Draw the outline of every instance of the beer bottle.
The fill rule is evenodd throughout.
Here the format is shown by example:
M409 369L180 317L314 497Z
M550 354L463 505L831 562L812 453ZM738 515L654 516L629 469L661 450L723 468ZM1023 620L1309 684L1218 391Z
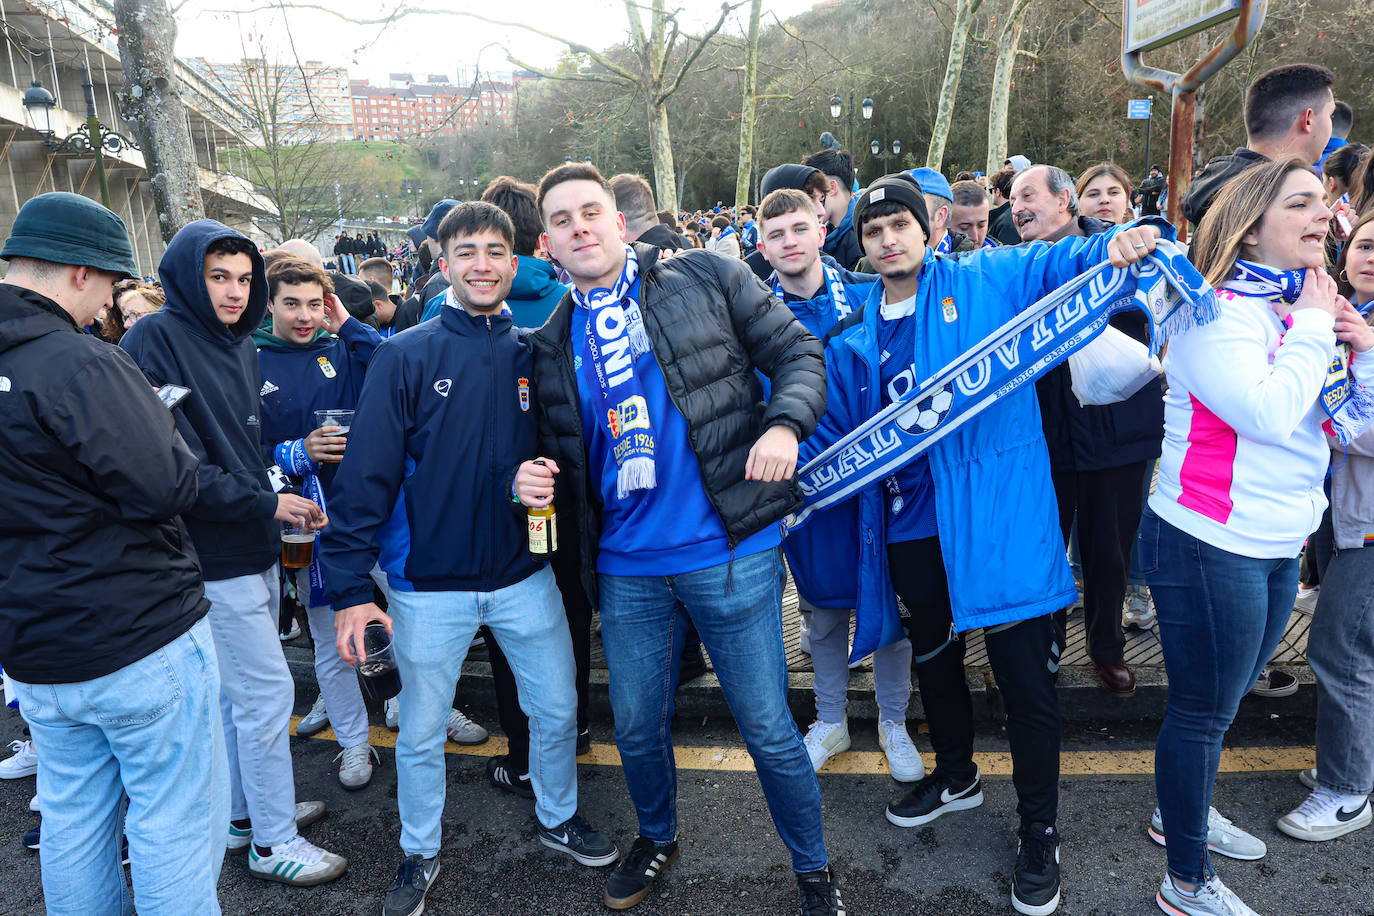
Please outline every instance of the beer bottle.
M554 505L552 501L547 505L542 507L527 507L527 519L529 550L534 557L547 558L557 551L557 518ZM542 466L545 462L541 459L534 462Z

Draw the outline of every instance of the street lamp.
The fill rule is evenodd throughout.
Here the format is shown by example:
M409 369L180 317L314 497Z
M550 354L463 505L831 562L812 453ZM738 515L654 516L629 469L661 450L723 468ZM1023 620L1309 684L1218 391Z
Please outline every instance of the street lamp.
M888 144L885 136L882 142L877 139L873 139L870 144L870 150L874 158L882 157L883 163L883 175L888 174L888 161L891 156L895 157L900 155L901 147L901 141L897 139L892 140L890 144L891 154L887 152Z
M29 124L39 135L45 147L51 152L71 151L80 154L92 152L103 204L108 208L110 204L108 187L103 162L103 151L114 153L128 149L139 150L138 145L127 137L106 127L99 122L95 109L93 87L87 67L83 63L81 70L83 79L82 85L87 112L87 122L74 133L60 140L56 139L51 123L51 114L56 105L54 97L36 78L25 92L22 101Z
M846 148L852 151L854 139L854 90L849 90L849 96L847 126L848 130ZM829 107L832 119L838 121L845 108L839 95L835 95L830 98ZM874 103L871 97L865 97L860 104L860 112L864 121L871 120L874 108Z

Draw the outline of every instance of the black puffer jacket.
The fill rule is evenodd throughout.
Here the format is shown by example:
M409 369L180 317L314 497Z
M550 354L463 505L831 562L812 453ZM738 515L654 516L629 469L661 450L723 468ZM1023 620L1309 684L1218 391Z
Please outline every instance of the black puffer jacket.
M1066 361L1054 368L1036 383L1044 434L1048 446L1052 472L1079 472L1103 470L1158 458L1161 453L1164 416L1162 382L1156 378L1125 401L1104 405L1082 406L1072 391L1072 375ZM1147 345L1149 341L1148 321L1142 312L1132 311L1113 316L1110 321L1112 327ZM1079 216L1077 221L1084 235L1095 235L1112 228L1112 224L1092 218Z
M690 251L654 264L655 249L634 245L640 264L653 264L641 274L641 313L671 399L685 417L707 496L721 519L731 546L799 508L803 500L795 480L768 484L744 480L743 473L750 447L767 428L780 423L793 429L801 441L811 434L825 410L825 371L822 346L741 262L703 251ZM588 459L573 361L571 330L573 299L568 293L544 326L531 334L539 454L556 459L559 467L555 497L563 538L579 538L582 582L591 601L596 602L596 564L601 528L598 488L588 475ZM772 380L772 397L766 404L756 369Z

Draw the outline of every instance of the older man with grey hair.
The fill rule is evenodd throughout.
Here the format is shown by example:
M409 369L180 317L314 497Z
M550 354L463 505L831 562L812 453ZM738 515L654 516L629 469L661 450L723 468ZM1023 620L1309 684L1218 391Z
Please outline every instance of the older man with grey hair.
M1021 170L1016 176L1012 186L1010 199L1012 219L1023 241L1041 240L1051 242L1073 235L1082 236L1096 233L1078 225L1079 203L1072 178L1063 169L1051 165L1037 164Z

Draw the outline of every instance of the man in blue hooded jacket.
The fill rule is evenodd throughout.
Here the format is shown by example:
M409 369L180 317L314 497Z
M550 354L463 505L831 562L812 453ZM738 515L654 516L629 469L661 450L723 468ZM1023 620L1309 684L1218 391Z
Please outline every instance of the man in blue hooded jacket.
M191 390L175 414L178 430L199 460L197 503L183 516L201 563L221 681L221 703L231 785L230 850L250 847L250 874L266 879L302 886L332 881L346 870L346 860L303 839L297 829L324 815L323 802L296 803L288 734L295 688L277 635L279 520L320 529L327 521L315 503L296 495L273 493L261 448L261 376L251 334L262 322L268 299L263 259L250 239L208 218L188 223L171 240L158 267L166 299L164 307L136 323L120 342L153 385L175 384Z
M1041 916L1056 910L1060 897L1057 819L1060 721L1054 678L1059 656L1051 614L1076 594L1059 533L1047 453L1033 387L1026 385L953 431L894 474L896 493L887 480L858 494L858 554L834 558L830 591L854 599L858 617L855 656L909 635L937 768L885 811L888 821L907 828L982 804L981 780L973 756L973 707L963 669L963 631L983 627L988 655L1004 701L1020 822L1018 854L1012 877L1012 903L1017 912ZM872 183L855 204L855 232L881 279L862 308L834 327L826 342L828 410L800 453L806 462L978 343L1030 303L1105 259L1121 266L1144 258L1162 232L1172 238L1168 225L1121 227L1092 238L977 251L964 256L938 256L927 250L930 226L923 193L908 176L887 176ZM990 368L979 365L956 380L962 392L974 394L989 382ZM898 616L897 599L910 611L907 618Z

